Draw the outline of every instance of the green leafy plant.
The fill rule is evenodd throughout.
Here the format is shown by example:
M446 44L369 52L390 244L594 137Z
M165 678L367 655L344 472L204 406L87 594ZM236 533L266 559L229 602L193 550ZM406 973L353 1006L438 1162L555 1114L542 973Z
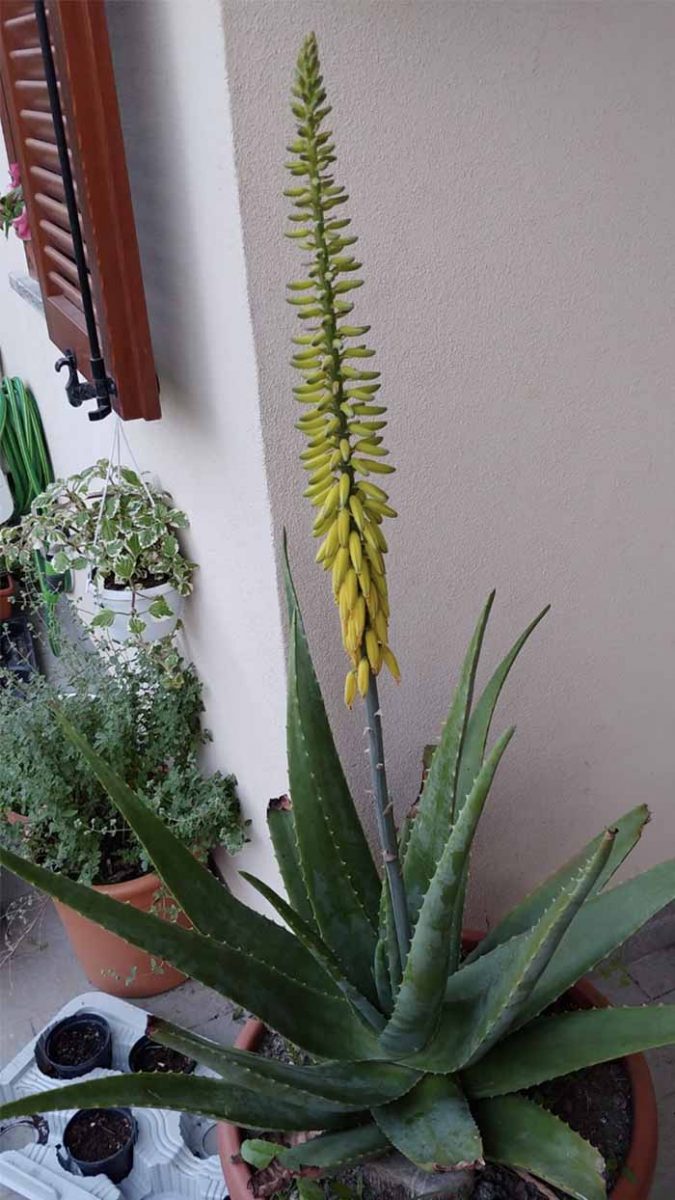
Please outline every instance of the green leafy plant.
M182 596L190 595L195 565L181 554L177 533L188 525L186 514L176 507L167 493L146 483L128 466L114 466L104 458L82 472L51 484L34 500L28 513L18 524L0 532L0 555L30 568L36 549L50 557L55 572L89 568L98 586L137 593L160 584L169 584ZM160 594L148 609L150 617L158 620L173 615L166 598ZM94 624L105 627L112 624L115 614L105 606L94 619ZM146 624L141 615L137 615L131 632L141 633Z
M321 395L310 400L324 462L310 488L326 485L317 532L337 538L319 557L332 557L338 606L348 571L355 571L341 623L349 655L365 696L383 872L378 870L347 785L331 732L290 573L286 572L290 627L288 686L288 758L292 800L271 804L267 823L287 893L284 899L258 878L245 876L277 912L283 925L245 906L214 878L59 709L54 718L64 739L77 750L143 846L169 891L193 924L189 930L167 924L1 849L0 862L86 916L244 1006L307 1055L310 1062L281 1062L227 1047L153 1017L148 1028L153 1038L198 1060L219 1077L127 1075L85 1082L5 1104L0 1117L92 1105L135 1105L193 1111L256 1131L321 1131L296 1146L274 1146L276 1163L299 1175L311 1166L326 1174L395 1148L419 1168L431 1171L478 1167L487 1159L526 1171L578 1200L602 1200L606 1194L603 1161L597 1150L524 1091L550 1079L675 1039L675 1007L551 1012L555 1001L675 897L675 860L608 890L607 886L641 835L649 813L644 805L627 812L526 897L464 958L461 937L470 851L496 771L513 735L510 728L488 749L491 724L503 685L518 655L546 611L535 618L494 671L480 697L473 698L477 667L493 597L488 598L469 645L439 744L433 753L420 798L398 831L387 791L376 676L388 639L367 605L373 589L382 600L384 571L375 568L366 587L350 548L356 532L366 560L364 529L386 513L368 507L354 456L353 399L345 394L344 329L333 322L346 316L325 266L329 245L318 235L335 187L322 172L333 158L333 146L319 128L326 107L314 38L308 38L300 55L294 102L300 137L292 172L307 183L296 197L305 219L296 237L313 255L307 280L298 280L297 291L315 291L302 317L318 323L300 344L321 352L302 386ZM256 1138L244 1153L271 1162ZM333 398L341 395L348 436L340 424ZM368 652L367 628L377 637L380 658ZM361 490L362 525L350 502ZM296 1186L306 1197L313 1189L305 1179Z
M155 813L160 814L183 844L202 854L222 843L233 853L240 849L245 837L233 777L215 773L206 777L198 764L198 750L211 736L201 723L203 709L201 684L193 667L182 662L170 646L155 644L129 656L109 645L92 649L66 642L63 646L56 679L35 673L18 694L16 683L5 685L0 677L0 841L18 847L34 861L84 883L108 884L139 876L151 868L144 848L116 811L106 791L76 748L63 736L52 716L55 703ZM8 821L9 811L25 818L17 824Z

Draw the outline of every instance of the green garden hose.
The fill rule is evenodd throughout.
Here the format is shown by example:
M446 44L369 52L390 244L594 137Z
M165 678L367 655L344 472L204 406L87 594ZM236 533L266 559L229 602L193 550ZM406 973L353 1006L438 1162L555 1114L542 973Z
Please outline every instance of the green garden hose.
M0 459L8 479L14 503L13 521L17 521L29 511L32 503L55 478L38 406L32 393L18 377L4 377L0 383ZM49 585L49 568L43 556L35 552L35 571L44 610L50 644L54 653L58 653L59 639L55 608L59 597Z
M0 457L9 480L15 506L14 518L18 519L29 511L32 502L55 479L40 415L35 399L30 391L19 378L4 377L0 384Z

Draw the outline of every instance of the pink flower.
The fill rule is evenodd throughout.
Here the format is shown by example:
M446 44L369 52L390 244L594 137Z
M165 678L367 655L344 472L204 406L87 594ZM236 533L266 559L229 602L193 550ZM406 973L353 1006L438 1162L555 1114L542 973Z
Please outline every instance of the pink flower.
M9 164L9 170L11 185L14 189L20 186L20 168L18 163L14 162Z
M20 216L13 220L12 225L17 237L21 240L26 241L31 240L31 235L28 220L28 216L26 210L24 209Z

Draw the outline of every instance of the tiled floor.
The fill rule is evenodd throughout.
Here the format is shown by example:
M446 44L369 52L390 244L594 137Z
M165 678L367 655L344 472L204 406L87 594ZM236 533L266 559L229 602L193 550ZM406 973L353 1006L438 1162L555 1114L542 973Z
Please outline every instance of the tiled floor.
M4 1064L31 1038L69 998L91 989L75 958L51 903L44 903L34 926L2 968L0 1017L0 1063ZM671 906L625 946L620 958L607 963L592 977L596 984L615 1004L675 1003L675 905ZM189 982L168 994L136 1003L185 1026L224 1042L232 1041L242 1015L205 987ZM658 1169L650 1200L675 1200L675 1046L648 1055L659 1105L660 1145Z

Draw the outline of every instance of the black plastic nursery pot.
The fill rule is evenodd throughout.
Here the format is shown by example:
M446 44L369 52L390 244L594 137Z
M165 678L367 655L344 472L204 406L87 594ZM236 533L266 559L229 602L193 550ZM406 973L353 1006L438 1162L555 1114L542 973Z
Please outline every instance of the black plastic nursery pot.
M75 1174L90 1176L104 1174L114 1183L119 1183L128 1176L133 1166L134 1145L137 1134L137 1123L129 1108L92 1108L76 1112L65 1127L63 1138L64 1166Z
M40 1036L35 1048L35 1061L42 1073L54 1078L69 1079L81 1076L97 1068L110 1068L112 1063L112 1034L108 1023L100 1014L89 1012L79 1012L57 1023Z
M196 1066L196 1061L177 1051L161 1045L145 1035L136 1041L129 1054L128 1063L131 1072L170 1073L168 1072L187 1074L192 1073Z

